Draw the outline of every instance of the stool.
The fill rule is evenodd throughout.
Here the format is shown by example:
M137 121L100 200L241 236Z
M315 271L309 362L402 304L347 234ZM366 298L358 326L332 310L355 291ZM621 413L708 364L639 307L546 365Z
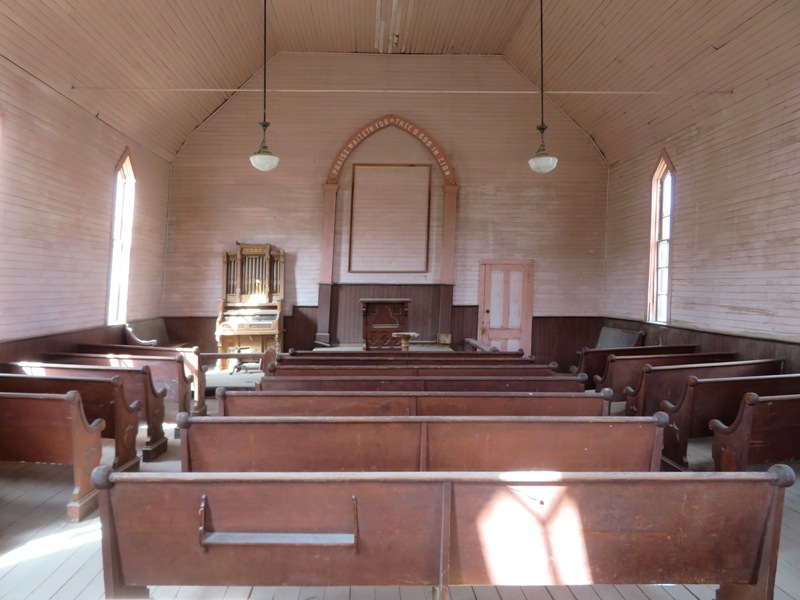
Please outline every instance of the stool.
M237 359L235 364L231 369L230 374L241 372L242 370L246 373L250 372L249 371L245 363ZM251 347L245 346L232 346L228 348L228 351L236 353L241 353L244 351L251 351Z
M419 334L415 332L393 332L392 335L393 338L399 338L401 342L401 351L409 351L409 341L411 338L415 338L419 337Z

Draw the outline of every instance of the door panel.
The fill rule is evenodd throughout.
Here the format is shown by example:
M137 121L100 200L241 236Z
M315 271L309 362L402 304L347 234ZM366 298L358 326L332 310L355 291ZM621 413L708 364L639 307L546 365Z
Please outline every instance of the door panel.
M503 351L515 351L521 347L526 354L530 354L533 289L533 261L517 260L482 260L480 264L479 287L479 312L478 337L480 342L494 346Z

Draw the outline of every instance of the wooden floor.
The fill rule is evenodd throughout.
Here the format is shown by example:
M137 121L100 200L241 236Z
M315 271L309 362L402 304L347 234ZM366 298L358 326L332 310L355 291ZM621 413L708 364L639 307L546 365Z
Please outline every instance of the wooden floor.
M95 514L80 523L70 524L65 521L65 507L72 489L71 467L57 465L2 462L0 466L0 599L21 600L96 600L104 598L99 518ZM592 586L532 588L508 587L451 587L452 600L714 600L715 586L607 586ZM152 598L165 599L181 598L291 600L426 600L432 597L430 588L298 587L263 588L238 587L160 587L150 587ZM800 482L788 489L784 512L775 600L800 600ZM168 416L170 444L168 452L156 461L142 464L142 471L180 471L179 441L171 437L175 414ZM710 458L710 438L692 442L689 459L693 470L709 470L712 465ZM111 441L105 441L103 463L110 464L112 451ZM209 414L216 414L216 402L209 399ZM796 472L800 473L800 463L791 463Z

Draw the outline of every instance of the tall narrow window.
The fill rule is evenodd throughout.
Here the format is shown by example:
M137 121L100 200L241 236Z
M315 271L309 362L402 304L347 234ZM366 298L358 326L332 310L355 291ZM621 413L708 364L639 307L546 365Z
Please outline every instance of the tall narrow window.
M667 323L669 319L670 265L670 247L674 181L674 168L666 154L662 151L662 155L653 177L653 187L650 257L648 306L647 319L652 322Z
M115 192L113 240L108 309L108 325L126 323L132 232L135 192L135 180L129 154L127 149L117 168Z

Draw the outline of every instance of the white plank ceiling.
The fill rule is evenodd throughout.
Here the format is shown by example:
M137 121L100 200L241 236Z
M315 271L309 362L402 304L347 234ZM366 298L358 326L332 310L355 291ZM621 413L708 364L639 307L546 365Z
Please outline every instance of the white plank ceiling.
M545 0L545 86L552 110L562 110L592 137L611 163L682 130L769 85L772 77L800 66L800 1L787 0ZM169 161L176 155L189 134L262 68L262 1L255 0L0 0L0 55L75 102L79 106ZM268 56L281 52L303 52L503 55L532 82L531 93L539 82L539 8L537 0L268 0Z

